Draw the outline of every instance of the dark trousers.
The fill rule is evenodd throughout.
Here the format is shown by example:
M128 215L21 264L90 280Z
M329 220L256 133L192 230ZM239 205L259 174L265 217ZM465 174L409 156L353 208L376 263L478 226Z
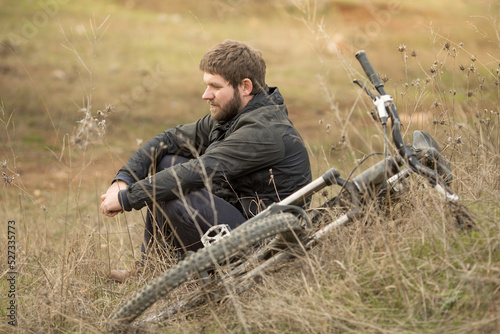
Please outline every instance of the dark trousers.
M155 240L161 245L166 247L166 243L173 245L179 252L195 251L203 246L200 239L207 230L214 225L225 224L229 225L231 229L243 223L246 219L240 211L230 204L222 199L212 194L205 189L191 192L178 199L157 202L148 206L148 211L145 224L144 239L141 249L143 255L147 253ZM174 165L174 164L186 162L188 159L182 157L169 155L164 157L157 166L157 171L161 171Z

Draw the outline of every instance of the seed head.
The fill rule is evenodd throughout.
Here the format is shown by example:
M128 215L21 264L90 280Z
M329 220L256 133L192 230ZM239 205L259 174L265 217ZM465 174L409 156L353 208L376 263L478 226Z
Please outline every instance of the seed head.
M13 183L15 179L14 176L10 176L4 172L2 172L2 177L4 182L4 186L7 186Z

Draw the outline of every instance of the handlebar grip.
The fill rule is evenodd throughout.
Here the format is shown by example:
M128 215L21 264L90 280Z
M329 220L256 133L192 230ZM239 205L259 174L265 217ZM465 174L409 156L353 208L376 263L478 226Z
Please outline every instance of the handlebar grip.
M360 63L363 69L370 81L375 87L378 90L379 87L383 87L383 83L378 76L370 63L364 50L361 50L357 52L355 56Z

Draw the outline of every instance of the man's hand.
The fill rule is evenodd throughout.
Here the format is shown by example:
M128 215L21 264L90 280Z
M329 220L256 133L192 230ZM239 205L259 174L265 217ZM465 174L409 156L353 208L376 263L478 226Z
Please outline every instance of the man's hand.
M103 214L109 217L113 217L119 213L123 213L123 209L120 204L118 198L118 194L120 190L126 189L127 185L128 184L123 181L118 180L110 186L105 194L101 195L101 204L100 209Z

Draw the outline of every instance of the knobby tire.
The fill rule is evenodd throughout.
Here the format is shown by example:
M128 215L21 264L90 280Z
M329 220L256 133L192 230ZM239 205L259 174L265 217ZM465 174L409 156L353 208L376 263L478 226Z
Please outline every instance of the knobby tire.
M127 324L132 322L159 299L166 296L169 292L188 280L194 275L205 271L213 267L215 263L220 263L233 255L237 252L249 249L254 245L260 241L278 234L291 230L299 230L302 228L301 223L297 217L289 213L283 213L281 214L268 216L249 224L245 224L232 231L230 235L222 239L218 242L208 247L199 250L178 263L161 275L153 280L138 291L124 303L120 306L116 312L111 316L111 320L119 324Z

